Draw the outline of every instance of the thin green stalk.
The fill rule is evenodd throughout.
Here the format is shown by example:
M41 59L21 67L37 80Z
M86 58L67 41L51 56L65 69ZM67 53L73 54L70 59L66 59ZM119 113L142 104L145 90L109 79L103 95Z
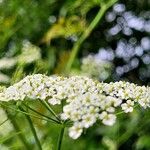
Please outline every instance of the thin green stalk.
M29 115L25 114L27 120L29 124L30 128L32 132L38 148L40 150L42 150L42 147L37 135L37 134L32 121ZM24 109L20 108L21 110L26 112Z
M21 131L22 132L18 132L12 133L10 134L5 137L1 137L0 140L0 145L4 143L8 140L15 137L15 136L19 136L17 135L23 132ZM17 145L16 144L16 146L17 146ZM8 148L9 148L9 147L8 146Z
M61 112L63 112L64 102L63 100L61 103Z
M36 113L41 116L51 120L52 121L56 122L56 123L60 124L60 122L56 120L45 115L37 111L30 107L25 104L24 105L32 111Z
M107 9L111 7L117 0L112 0L110 1L105 4L106 3L101 3L101 6L97 14L91 23L88 27L83 33L76 43L74 45L72 49L72 51L70 55L70 57L66 66L65 71L67 72L71 69L72 65L73 64L79 50L81 45L90 34L97 25L104 15Z
M42 120L48 121L53 123L57 123L51 120L46 118L42 118L30 113L29 113L20 110L18 110L12 107L5 105L0 102L1 105L12 110L15 110L16 112L19 112L33 117ZM57 124L58 124L58 123Z
M9 113L6 111L5 111L7 116L11 122L13 126L17 133L19 133L18 136L21 141L26 149L29 150L30 148L30 147L26 140L19 127L17 123L14 118L14 116L13 116Z
M53 114L55 118L59 121L60 121L60 119L53 110L50 106L46 101L38 100L51 112L52 116Z
M18 64L16 69L13 75L11 80L11 84L13 84L19 81L23 76L24 75L23 72L25 65L23 64Z
M6 123L9 119L8 118L6 119L0 123L0 127L1 126Z
M64 123L61 128L58 140L57 146L57 150L61 150L62 142L65 129Z

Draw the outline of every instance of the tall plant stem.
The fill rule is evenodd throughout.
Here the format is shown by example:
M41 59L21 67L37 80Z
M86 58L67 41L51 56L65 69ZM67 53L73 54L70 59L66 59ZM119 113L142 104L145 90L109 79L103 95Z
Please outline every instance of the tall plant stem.
M14 120L14 116L13 116L7 111L5 111L8 118L11 122L13 126L17 133L19 133L18 136L21 141L23 144L26 150L29 150L31 148L29 144L27 142L23 134L22 134L20 129L15 119Z
M65 129L65 127L63 123L62 125L59 136L57 146L57 150L61 150L62 142Z
M33 124L31 119L29 115L25 114L27 120L29 124L30 128L32 132L38 148L40 150L42 150L42 147L37 135L36 131ZM26 112L24 109L20 108L22 111Z
M106 3L101 3L101 6L97 14L93 20L88 27L83 33L76 43L74 45L72 49L72 51L70 55L70 57L66 66L65 71L68 72L71 68L74 61L79 50L81 45L90 34L102 18L105 13L109 7L110 8L117 0L111 0Z

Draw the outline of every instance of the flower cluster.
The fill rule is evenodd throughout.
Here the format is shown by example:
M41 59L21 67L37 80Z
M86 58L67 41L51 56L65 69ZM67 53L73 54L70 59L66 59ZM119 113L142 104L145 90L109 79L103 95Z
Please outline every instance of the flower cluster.
M16 65L17 61L16 58L12 58L4 57L0 59L0 70L6 69L10 69L11 68L15 65Z
M10 57L12 58L6 57L4 57L0 59L0 70L7 69L9 69L13 67L18 63L23 63L28 64L38 60L41 58L40 48L32 44L28 41L25 41L23 44L23 46L21 50L21 54L15 57Z
M109 83L101 83L93 80L87 77L79 76L74 76L66 78L67 77L51 76L49 77L45 75L38 74L32 75L26 77L22 80L14 85L7 88L0 92L0 101L19 100L24 100L26 97L32 99L39 99L48 101L52 105L61 104L62 101L66 101L65 105L64 105L62 114L60 115L62 120L69 120L73 122L73 126L69 128L69 136L73 138L73 139L77 139L82 133L84 129L88 128L92 125L99 120L101 120L103 124L110 126L114 124L116 120L116 109L119 107L126 113L133 111L133 108L136 103L141 105L144 108L150 107L150 87L141 86L137 86L136 84L125 82L119 81L121 82Z
M1 72L0 73L0 83L9 83L10 79L10 77L5 74Z
M88 56L83 58L82 60L81 71L82 69L82 74L92 78L99 79L100 81L104 81L110 77L112 69L112 64L111 62L102 60L95 55L88 55Z
M40 59L41 59L41 57L40 48L34 45L28 41L24 41L23 44L21 51L21 54L17 56L11 57L4 57L0 59L0 70L3 70L10 69L17 65L18 63L18 65L22 65L22 64L24 65L32 63ZM1 72L0 73L0 83L10 83L10 77L8 75Z
M17 57L18 63L24 63L28 64L40 59L41 57L40 48L32 44L28 41L24 41L22 49L22 53Z
M103 85L103 90L106 94L114 97L118 97L119 99L126 100L125 103L121 104L122 109L126 112L131 112L133 110L132 108L135 102L136 103L137 103L144 108L150 107L150 87L142 86L138 86L135 84L127 82L119 81L114 83L112 82L108 84L109 83L102 83Z

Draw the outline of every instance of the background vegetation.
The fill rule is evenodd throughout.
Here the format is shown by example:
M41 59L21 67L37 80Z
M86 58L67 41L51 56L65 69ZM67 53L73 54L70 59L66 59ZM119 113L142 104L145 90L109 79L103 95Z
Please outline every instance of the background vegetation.
M67 0L63 1L59 0L26 0L22 1L16 0L0 0L0 84L6 86L18 81L28 74L41 73L49 75L53 74L74 75L86 75L104 82L108 82L122 80L133 82L139 85L149 85L150 77L150 1L148 0L75 0ZM62 150L118 150L116 149L124 150L129 149L144 150L150 150L150 110L140 110L136 110L131 114L123 115L119 115L119 121L112 127L106 127L101 124L96 124L96 126L91 128L77 140L73 140L69 138L66 131ZM29 130L28 125L25 120L25 115L12 110L11 103L10 106L1 106L0 115L0 150L10 150L37 149L34 139ZM41 141L44 150L54 149L57 141L58 133L58 127L53 125L48 122L32 118ZM32 103L33 107L44 113L49 113L37 103ZM16 110L17 106L12 108Z

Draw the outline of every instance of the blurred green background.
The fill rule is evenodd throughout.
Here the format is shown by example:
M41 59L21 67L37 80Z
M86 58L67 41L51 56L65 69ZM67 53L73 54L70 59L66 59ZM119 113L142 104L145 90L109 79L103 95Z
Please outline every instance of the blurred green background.
M150 81L150 0L67 0L63 1L59 0L0 0L0 85L8 86L18 81L28 74L41 73L49 75L53 74L66 75L85 75L100 81L109 82L113 81L123 80L135 83L139 85L149 85ZM99 123L89 129L77 140L73 140L69 138L66 129L62 150L150 150L150 110L137 109L131 114L119 115L117 123L112 127L106 127ZM18 113L7 107L0 108L0 150L20 150L29 149L36 150L37 148L34 139L29 131L28 125L23 114ZM58 127L45 121L39 120L33 118L33 120L42 144L43 150L54 150L58 136ZM32 103L33 107L44 113L49 113L37 103ZM75 57L72 56L77 49ZM29 147L25 147L25 141ZM9 105L11 108L16 106ZM5 123L2 122L9 118ZM56 108L56 111L60 109Z

